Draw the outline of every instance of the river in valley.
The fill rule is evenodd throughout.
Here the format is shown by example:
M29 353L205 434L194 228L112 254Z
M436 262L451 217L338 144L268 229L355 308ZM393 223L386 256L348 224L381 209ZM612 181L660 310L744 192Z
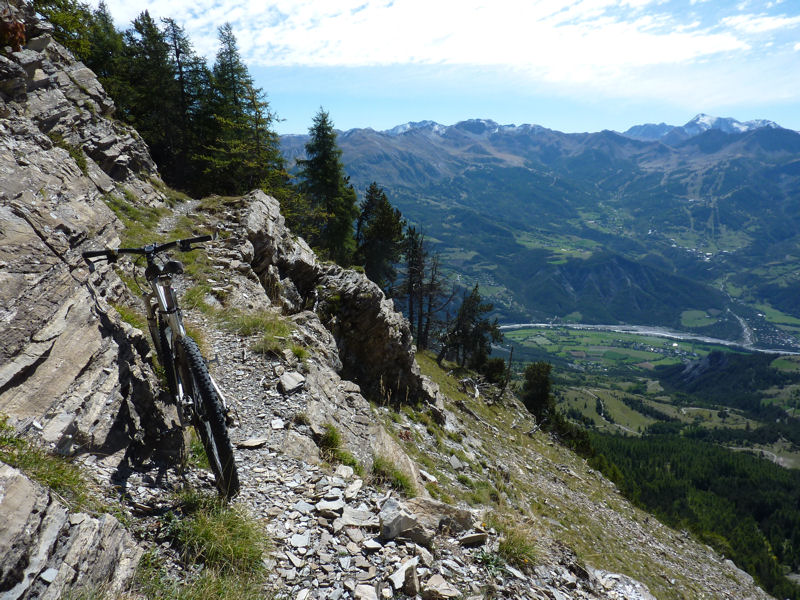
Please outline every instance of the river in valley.
M679 340L694 341L745 349L750 351L791 355L796 355L800 353L779 349L768 349L755 347L750 343L737 342L704 336L692 333L680 332L656 326L619 325L552 323L516 323L512 324L499 325L502 331L531 328L567 328L579 330L586 330L605 331L645 336L653 336Z

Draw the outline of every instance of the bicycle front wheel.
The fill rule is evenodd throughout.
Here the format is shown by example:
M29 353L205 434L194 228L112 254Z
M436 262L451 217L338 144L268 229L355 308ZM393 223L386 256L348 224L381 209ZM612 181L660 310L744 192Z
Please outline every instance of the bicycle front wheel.
M180 372L184 393L191 395L194 407L194 425L200 437L216 480L216 485L221 495L230 500L239 490L240 486L237 469L234 461L233 452L225 421L223 409L219 398L214 388L204 360L196 343L191 337L187 336L180 339L181 359Z

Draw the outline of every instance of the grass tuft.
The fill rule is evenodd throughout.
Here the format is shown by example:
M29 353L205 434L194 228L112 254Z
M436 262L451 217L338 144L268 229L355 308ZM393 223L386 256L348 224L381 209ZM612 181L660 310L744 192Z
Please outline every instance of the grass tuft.
M329 423L324 425L325 432L319 439L318 444L322 458L327 462L337 464L342 464L352 467L358 476L363 476L364 472L363 465L348 451L342 448L342 441L340 432L334 425Z
M399 469L385 457L377 456L373 460L372 473L374 480L380 484L386 485L402 493L409 498L416 496L416 489L410 477Z
M280 352L286 346L286 341L292 330L290 325L278 315L269 311L244 312L240 311L230 311L221 315L221 320L224 327L242 336L249 336L260 335L259 339L252 344L251 349L255 352L264 354Z
M497 552L508 564L524 570L532 567L538 559L537 548L532 542L533 537L531 532L519 526L519 524L493 514L488 520L488 524L499 532L501 536Z
M60 133L51 130L47 135L56 147L66 150L70 156L75 162L83 174L86 175L88 171L88 165L86 157L81 148L66 141Z
M164 208L150 207L138 207L136 197L128 189L123 189L123 199L113 194L107 194L102 198L105 202L125 226L122 236L122 247L137 247L149 243L162 241L162 236L156 236L154 232L161 218L168 210Z
M259 523L248 514L241 506L231 505L215 496L207 495L192 489L182 491L180 498L184 518L174 520L169 529L180 548L183 560L189 563L202 563L206 568L222 574L255 573L263 571L262 556L266 549L265 535Z
M88 494L89 485L79 468L64 457L49 454L29 441L17 436L13 428L8 423L8 417L0 414L0 460L22 471L32 479L47 487L64 500L71 508L96 512L102 508Z

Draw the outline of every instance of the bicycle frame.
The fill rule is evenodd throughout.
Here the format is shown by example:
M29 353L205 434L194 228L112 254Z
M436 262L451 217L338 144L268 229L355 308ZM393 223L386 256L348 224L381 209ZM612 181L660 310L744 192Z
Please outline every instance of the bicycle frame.
M194 249L192 244L213 240L212 236L207 235L159 244L150 244L140 248L121 248L114 250L87 251L82 254L92 272L94 269L93 259L106 260L111 263L116 263L121 254L132 254L146 257L147 263L145 278L152 291L142 290L150 335L156 348L161 348L159 325L158 320L159 315L166 320L168 328L168 344L170 350L176 349L178 340L187 335L182 320L182 316L174 289L171 284L173 274L183 273L183 266L175 261L168 261L162 269L154 259L160 252L177 247L182 253ZM215 380L209 375L212 385L226 411L227 411L227 400ZM176 401L183 407L183 390L178 388Z
M157 317L161 316L166 322L167 345L174 351L179 340L187 334L182 319L182 313L178 305L176 294L172 284L172 272L166 273L156 265L152 258L148 257L148 267L145 274L151 291L143 290L142 295L145 305L148 326L154 345L160 344L160 335ZM226 411L227 409L227 401L222 391L211 374L209 373L212 385ZM182 386L177 382L177 401L179 406L183 406L184 398Z

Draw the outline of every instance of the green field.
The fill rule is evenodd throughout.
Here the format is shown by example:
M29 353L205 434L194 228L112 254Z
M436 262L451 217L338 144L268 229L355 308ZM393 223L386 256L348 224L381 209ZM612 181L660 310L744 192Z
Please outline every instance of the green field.
M714 349L724 347L698 342L675 340L661 337L592 330L582 330L563 327L543 327L510 330L504 331L506 345L514 345L515 357L524 358L532 354L547 355L551 361L590 371L604 371L622 369L638 372L645 372L662 365L670 365L703 356Z
M682 312L681 317L681 324L683 327L696 328L704 327L713 324L717 322L717 318L710 315L707 311L701 310L687 310Z
M659 368L698 360L714 350L740 353L730 347L637 334L556 327L531 327L504 331L505 346L513 346L517 372L521 372L524 362L543 360L554 365L555 384L554 390L559 408L562 412L586 425L603 432L639 436L650 426L660 421L712 430L754 431L764 424L756 417L735 408L705 404L696 406L684 398L678 401L666 392L659 381ZM750 452L787 467L800 468L800 448L784 441L771 444L752 443L739 450ZM789 415L796 416L800 411L800 383L752 391L759 395L764 406L775 404L787 410ZM800 373L800 356L785 355L773 360L769 366L783 373ZM707 311L686 311L685 318L694 325L716 318Z

